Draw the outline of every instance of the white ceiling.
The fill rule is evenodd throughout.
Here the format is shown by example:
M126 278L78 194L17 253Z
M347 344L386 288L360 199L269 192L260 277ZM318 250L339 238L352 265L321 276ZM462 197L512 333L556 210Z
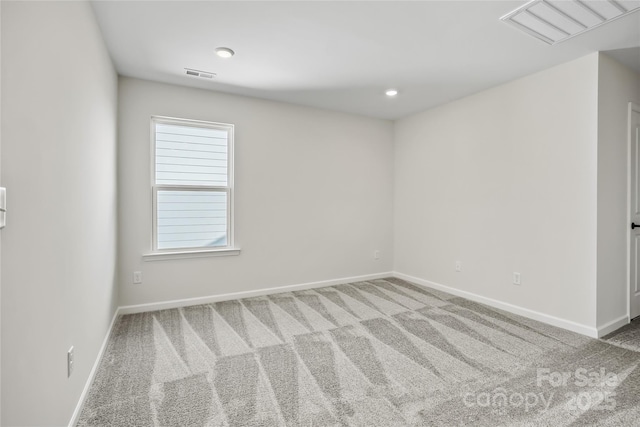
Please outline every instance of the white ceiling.
M612 55L640 68L640 49L626 50L640 46L640 10L560 44L550 46L500 21L500 17L525 3L520 0L484 1L450 1L281 1L93 1L93 7L118 72L123 75L158 81L390 119L406 116L593 52L615 50ZM218 73L214 80L204 80L184 75L184 67ZM225 61L213 53L218 46L231 47L237 54ZM392 86L401 92L395 99L387 98L383 92Z

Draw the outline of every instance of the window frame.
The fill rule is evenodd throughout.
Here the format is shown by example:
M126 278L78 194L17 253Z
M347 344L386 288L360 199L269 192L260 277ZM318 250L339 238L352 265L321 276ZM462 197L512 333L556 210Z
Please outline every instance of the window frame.
M234 246L234 202L234 124L187 119L162 116L151 116L150 124L151 152L151 188L152 210L151 253L144 256L162 259L161 255L170 258L175 255L239 255L239 249ZM163 184L156 184L156 124L163 124L205 128L219 130L227 131L227 186ZM227 241L225 246L207 247L191 247L158 249L158 223L157 212L159 191L201 191L224 192L227 197L227 210L226 214L227 220Z

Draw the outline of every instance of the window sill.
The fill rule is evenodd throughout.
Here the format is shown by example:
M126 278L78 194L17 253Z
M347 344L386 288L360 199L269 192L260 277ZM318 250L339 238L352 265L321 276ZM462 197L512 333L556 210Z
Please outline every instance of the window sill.
M211 257L226 256L236 256L240 254L241 250L240 248L226 248L222 249L200 250L184 251L162 252L154 252L141 255L144 261L155 261L181 259Z

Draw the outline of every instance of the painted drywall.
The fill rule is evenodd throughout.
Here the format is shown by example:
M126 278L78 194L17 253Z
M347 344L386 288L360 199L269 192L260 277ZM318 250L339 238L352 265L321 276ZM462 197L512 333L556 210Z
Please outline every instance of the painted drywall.
M394 240L395 271L591 327L596 323L597 94L598 54L587 56L396 122L395 133ZM521 273L521 286L513 285L513 272ZM462 262L462 272L455 272L455 260Z
M117 305L117 288L115 284L117 199L116 194L116 162L117 78L88 2L2 2L2 182L8 189L8 222L2 233L2 426L59 426L68 424L93 366ZM75 372L67 379L66 353L72 345L75 349Z
M340 113L122 77L119 86L119 263L120 301L122 306L247 291L349 277L390 271L392 266L393 123L389 121L367 118ZM229 123L235 125L235 243L243 251L237 256L143 262L142 255L151 250L150 119L153 115ZM131 284L133 271L143 271L142 285ZM373 259L375 249L381 252L380 260Z
M628 314L627 286L628 276L628 262L627 241L629 233L627 200L628 194L628 168L627 164L628 142L628 105L630 101L640 104L640 75L605 54L600 54L598 72L598 194L597 249L598 253L597 274L597 321L599 328Z
M1 292L2 288L1 281L1 262L2 234L0 230L0 333L2 329L2 322L1 324L2 314L1 309L2 305ZM2 21L2 2L0 2L0 50L1 52L2 40L2 29L1 25ZM0 100L2 97L2 91L1 93L2 81L2 56L0 51ZM2 357L1 359L2 351L2 345L1 334L0 336L0 383L2 376ZM0 384L0 425L2 421L2 394L1 392L2 388ZM2 186L1 176L1 147L2 133L0 130L0 186ZM0 104L0 125L2 121L2 116L1 101Z

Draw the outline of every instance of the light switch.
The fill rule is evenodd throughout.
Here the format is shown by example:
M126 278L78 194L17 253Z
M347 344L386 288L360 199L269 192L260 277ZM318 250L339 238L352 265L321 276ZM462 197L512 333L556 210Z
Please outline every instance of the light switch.
M6 188L0 187L0 229L4 228L6 224Z

